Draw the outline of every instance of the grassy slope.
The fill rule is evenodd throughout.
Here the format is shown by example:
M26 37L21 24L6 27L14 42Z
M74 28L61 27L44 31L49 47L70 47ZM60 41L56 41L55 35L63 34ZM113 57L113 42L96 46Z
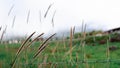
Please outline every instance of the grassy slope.
M44 62L44 63L48 63L49 64L45 65L49 67L52 62L53 65L51 66L55 66L56 62L57 64L56 66L60 68L67 67L74 68L78 67L79 68L84 68L82 67L87 68L85 67L94 68L107 68L108 64L109 65L106 61L107 61L106 52L107 48L106 44L102 45L96 44L95 46L91 46L87 45L84 47L84 49L78 44L77 43L73 45L72 56L72 58L70 58L69 47L68 42L67 44L66 42L64 47L63 42L56 42L58 41L54 42L56 43L52 42L47 45L49 45L42 53L33 63L32 67L35 68L35 67L37 68L39 65L40 64ZM20 45L21 44L10 44L4 45L0 44L0 68L5 68L10 66L10 64L14 58L15 56L15 54L18 49ZM37 49L39 45L39 43L37 42L33 44L32 47L31 47L27 50L23 52L17 60L16 65L16 67L24 68L28 67L29 68L30 66L31 65L27 65L32 59L32 57L37 50ZM120 59L120 49L114 51L110 51L110 58L112 62L110 64L110 68L119 68L120 66L120 60L117 59ZM110 46L114 46L112 45L119 47L120 43L109 43ZM81 63L84 58L86 58L85 60L87 60L90 62L86 63ZM86 57L83 56L83 51L85 52L86 56ZM76 54L79 57L77 58L76 59Z

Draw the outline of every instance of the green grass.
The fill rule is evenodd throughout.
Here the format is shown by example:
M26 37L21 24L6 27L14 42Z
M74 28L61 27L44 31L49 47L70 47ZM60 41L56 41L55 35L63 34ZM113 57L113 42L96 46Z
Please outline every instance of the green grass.
M70 50L68 42L66 42L66 48L64 48L63 42L60 42L57 44L58 41L48 43L49 46L43 51L41 55L39 55L36 59L32 64L33 65L28 64L32 61L33 57L33 56L37 50L40 44L41 43L37 42L33 43L31 47L28 49L21 53L17 60L15 64L15 68L37 68L41 63L43 68L44 67L49 68L51 66L53 68L56 66L58 68L78 68L76 67L81 68L107 68L108 65L107 60L106 51L107 47L106 44L101 45L99 44L94 45L96 46L87 45L89 44L85 45L85 46L83 50L81 45L77 43L74 43L73 47L75 48L72 51L72 60L70 57L69 48ZM20 46L20 44L0 44L0 68L9 68L11 63L13 60L17 51ZM110 51L110 61L111 61L109 65L111 65L108 67L113 68L119 68L120 66L120 49L114 51ZM109 43L109 46L115 46L120 48L120 43L118 42L114 42L116 43ZM83 55L83 51L84 49L85 54L86 54L86 58L85 60L89 61L86 63L84 63L83 58L85 58ZM78 58L76 58L76 55L78 55ZM54 49L54 54L53 52ZM45 63L47 64L44 64Z

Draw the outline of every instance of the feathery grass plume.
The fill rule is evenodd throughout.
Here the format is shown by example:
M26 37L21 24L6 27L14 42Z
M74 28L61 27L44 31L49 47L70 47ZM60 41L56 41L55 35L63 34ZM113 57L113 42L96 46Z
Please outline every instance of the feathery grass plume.
M39 9L39 21L41 22L42 15L41 17L41 11Z
M11 65L11 68L13 68L16 61L19 55L22 51L25 45L29 40L35 33L36 32L33 32L21 45L18 50L13 61Z
M29 22L30 12L30 11L29 9L27 16L27 24Z
M8 13L8 17L9 16L13 8L14 8L14 4L13 4L10 9Z
M0 40L0 42L1 44L5 33L7 29L7 26L6 26L2 33Z
M35 58L36 59L37 56L45 49L47 45L45 45L56 33L52 35L43 42L38 49L37 53L35 53L35 55L33 57L33 62Z
M53 4L50 4L44 16L45 19L46 17L48 13L48 12Z
M15 23L16 16L14 16L12 24L12 29L14 27L14 23Z
M23 49L25 49L31 46L32 43L36 41L39 37L40 37L45 33L42 33L39 35L30 42L29 42L25 48Z
M54 27L54 19L56 12L57 11L55 11L52 18L52 27Z

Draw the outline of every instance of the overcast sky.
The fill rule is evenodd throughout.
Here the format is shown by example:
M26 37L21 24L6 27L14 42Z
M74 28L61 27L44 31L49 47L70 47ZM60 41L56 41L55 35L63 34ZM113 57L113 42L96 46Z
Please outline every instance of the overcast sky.
M0 27L1 25L4 29L6 25L7 26L7 30L6 35L20 35L32 33L33 31L37 31L39 33L43 32L47 33L51 32L52 33L60 31L66 29L70 29L70 27L77 26L77 27L81 26L83 19L85 24L86 23L88 28L100 29L107 30L113 28L119 27L120 25L120 1L118 0L0 0ZM52 5L49 11L46 18L44 18L44 16L50 4L52 4ZM51 21L55 11L56 11L56 13L54 17L54 27L52 26ZM14 27L12 27L14 16L15 18ZM28 12L29 14L29 19L28 16ZM28 24L27 21L27 17L28 19ZM13 8L10 7L14 6L13 7ZM41 18L41 22L40 20Z

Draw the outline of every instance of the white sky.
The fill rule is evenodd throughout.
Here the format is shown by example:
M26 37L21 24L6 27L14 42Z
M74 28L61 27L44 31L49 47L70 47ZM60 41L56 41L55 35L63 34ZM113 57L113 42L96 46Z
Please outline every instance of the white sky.
M0 0L0 25L4 27L7 25L8 26L7 31L6 33L10 35L19 35L32 33L33 31L49 33L49 32L54 33L52 32L57 32L61 30L68 29L73 26L81 26L82 22L83 19L85 23L86 23L88 27L96 29L103 29L105 30L117 27L120 27L120 1L118 0ZM44 19L44 15L49 5L51 4L53 3L52 7L50 9L46 18L47 19ZM56 10L56 13L54 19L54 24L55 24L54 28L52 27L51 22L52 17L55 10ZM30 15L28 25L26 21L27 20L27 16L29 9L30 11ZM13 28L11 27L14 16L16 16L15 24ZM12 5L14 5L14 6L9 16L8 17L8 13ZM40 23L39 19L39 10L41 13L41 17L42 15L41 21Z

